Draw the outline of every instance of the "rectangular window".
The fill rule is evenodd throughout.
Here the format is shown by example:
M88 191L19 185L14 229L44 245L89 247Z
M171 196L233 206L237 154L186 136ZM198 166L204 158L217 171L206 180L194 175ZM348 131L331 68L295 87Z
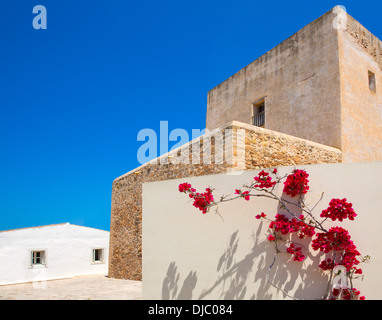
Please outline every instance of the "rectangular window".
M376 92L376 85L375 74L373 72L369 71L368 72L369 87L370 91Z
M95 263L103 263L104 261L104 249L93 249L93 257L92 262Z
M252 125L260 127L264 127L265 121L265 100L264 98L260 100L254 103L253 102L252 117Z
M44 250L40 250L38 251L31 251L31 266L42 266L46 265L46 255Z

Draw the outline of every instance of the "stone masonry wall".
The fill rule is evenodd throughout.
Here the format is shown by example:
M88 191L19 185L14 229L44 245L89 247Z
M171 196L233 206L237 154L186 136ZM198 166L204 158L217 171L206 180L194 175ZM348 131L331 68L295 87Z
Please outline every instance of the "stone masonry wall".
M171 152L149 162L133 170L114 180L112 188L112 197L109 260L109 277L122 279L141 280L142 274L142 184L148 182L176 179L234 171L294 165L342 162L342 154L340 150L291 136L234 121L226 125L212 131ZM188 158L189 164L184 163Z
M346 32L352 37L353 41L359 45L370 57L372 57L382 71L382 43L380 39L379 39L369 31L355 19L349 15L347 15L346 24Z
M346 15L346 28L339 30L339 50L341 77L341 148L344 162L359 162L378 161L382 160L382 70L382 42L351 16ZM370 86L370 74L374 74L374 91Z

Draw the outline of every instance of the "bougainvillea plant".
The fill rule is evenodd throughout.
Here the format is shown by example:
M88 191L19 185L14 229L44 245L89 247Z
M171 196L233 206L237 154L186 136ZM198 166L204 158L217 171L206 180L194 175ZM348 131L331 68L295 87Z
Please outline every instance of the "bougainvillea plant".
M295 234L299 239L311 238L311 246L314 251L319 251L326 257L317 265L322 271L330 273L327 289L322 298L328 300L364 300L365 296L361 296L360 291L353 287L353 280L363 274L359 264L368 260L369 256L362 256L352 240L349 231L339 226L332 227L327 230L324 226L324 222L328 219L341 222L345 219L353 220L357 215L354 210L352 203L348 202L346 198L340 199L332 198L327 209L321 211L320 217L324 219L320 222L313 214L314 209L309 209L304 202L304 196L309 190L309 175L305 170L295 169L290 175L279 176L276 168L268 172L261 170L249 185L245 185L240 189L234 189L234 196L222 196L219 200L215 200L211 188L206 188L205 192L199 193L187 182L179 185L179 191L188 195L193 201L193 205L205 214L213 207L220 203L241 198L247 201L252 197L265 197L273 199L279 202L279 207L286 210L287 214L277 213L272 220L263 212L255 215L255 219L262 219L270 221L268 229L267 240L275 244L274 259L267 274L267 280L275 287L291 298L295 299L270 281L269 272L274 264L277 253L285 252L291 255L292 261L303 262L307 256L303 253L306 249L291 239L291 235ZM276 185L283 183L283 193L288 196L280 197L275 193ZM345 278L345 283L338 284L333 280L338 278L342 271L341 277ZM299 210L290 210L294 206ZM286 251L281 251L283 246Z

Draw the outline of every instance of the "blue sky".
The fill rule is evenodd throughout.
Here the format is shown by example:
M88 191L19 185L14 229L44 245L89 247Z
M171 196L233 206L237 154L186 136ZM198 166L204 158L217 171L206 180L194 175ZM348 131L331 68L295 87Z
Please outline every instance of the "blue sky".
M169 129L182 128L191 133L191 129L204 129L205 123L207 92L233 74L338 4L345 6L346 11L382 40L381 1L293 1L205 0L184 1L180 0L132 1L127 0L89 1L0 0L1 10L0 31L0 230L67 222L107 230L110 226L111 188L114 179L140 165L137 160L137 150L144 143L136 140L138 132L146 127L159 131L160 121L169 121ZM35 30L31 24L35 15L31 12L35 5L44 5L47 10L47 30Z

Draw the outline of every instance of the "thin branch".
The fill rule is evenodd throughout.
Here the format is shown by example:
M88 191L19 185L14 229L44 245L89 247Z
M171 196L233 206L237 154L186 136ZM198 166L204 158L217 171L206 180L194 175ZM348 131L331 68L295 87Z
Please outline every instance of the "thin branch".
M321 202L323 198L324 192L323 193L322 191L321 196L320 198L310 211L314 211L315 207L317 206L319 202Z
M215 214L219 215L219 216L222 220L224 223L224 220L222 216L219 212L218 207L216 207L215 212Z
M274 287L278 290L279 290L284 294L294 300L301 300L297 298L290 295L284 291L284 290L277 286L270 280L269 275L272 268L276 260L276 256L277 252L275 252L272 264L270 266L267 273L267 281Z
M333 275L333 269L331 269L330 273L330 277L328 282L327 289L326 293L324 297L324 300L328 299L330 294L330 286L332 281Z

